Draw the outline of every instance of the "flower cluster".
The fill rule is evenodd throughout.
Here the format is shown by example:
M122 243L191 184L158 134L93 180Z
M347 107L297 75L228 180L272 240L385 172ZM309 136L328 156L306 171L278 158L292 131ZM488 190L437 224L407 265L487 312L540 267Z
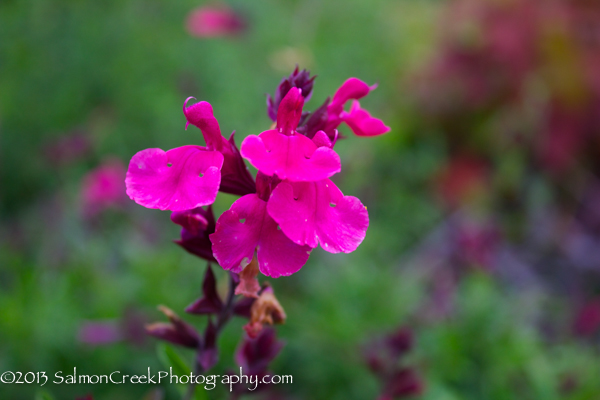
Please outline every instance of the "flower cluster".
M274 98L268 97L268 114L275 123L272 129L246 137L238 150L232 134L229 140L223 137L211 105L205 100L188 106L189 98L184 102L183 112L188 122L201 130L207 146L188 145L165 151L154 148L138 152L131 160L126 177L127 193L131 199L146 207L172 211L172 221L182 226L182 238L177 243L190 252L210 261L216 261L225 269L240 274L255 258L260 272L274 278L295 273L305 264L312 250L320 244L324 250L333 253L354 251L364 239L369 221L366 207L355 197L345 196L329 178L341 171L341 161L334 148L339 136L337 129L344 122L358 136L373 136L385 133L390 129L362 108L358 101L375 88L355 78L349 79L313 113L303 112L304 101L310 97L314 80L307 71L296 70L280 83ZM210 205L215 201L218 191L241 196L216 222ZM254 180L245 164L244 158L259 171ZM344 107L351 99L353 104L347 112ZM244 282L244 273L239 276Z

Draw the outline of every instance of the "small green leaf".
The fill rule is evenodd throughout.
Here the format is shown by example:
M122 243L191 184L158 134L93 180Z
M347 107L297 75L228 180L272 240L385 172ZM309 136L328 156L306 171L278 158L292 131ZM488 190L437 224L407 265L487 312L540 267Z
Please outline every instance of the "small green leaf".
M172 367L173 369L173 374L178 376L187 375L191 374L191 370L186 363L178 353L170 346L166 344L160 343L157 348L158 357L162 364L167 368Z

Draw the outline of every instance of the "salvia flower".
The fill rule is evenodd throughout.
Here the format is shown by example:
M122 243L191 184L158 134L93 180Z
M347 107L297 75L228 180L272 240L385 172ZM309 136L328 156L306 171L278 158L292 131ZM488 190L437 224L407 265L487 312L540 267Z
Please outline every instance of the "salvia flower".
M243 32L246 28L246 24L243 18L233 10L225 6L204 6L191 11L186 22L186 27L189 34L196 37L205 38L228 36L234 36Z
M297 134L296 129L301 117L304 100L300 90L292 87L279 106L276 129L266 131L257 136L253 135L249 136L241 143L241 154L255 167L261 172L268 176L275 175L280 179L288 179L292 181L313 181L327 178L341 171L341 163L338 155L331 149L325 146L319 147L310 139L303 135Z
M170 150L148 149L140 152L132 158L127 175L127 192L132 199L146 207L173 211L172 221L182 226L181 240L176 241L188 251L210 261L216 260L222 268L240 275L236 293L256 298L260 289L256 277L257 271L274 278L295 273L305 264L312 250L319 245L328 252L353 252L364 239L369 220L366 208L357 198L344 195L329 178L341 171L341 159L334 149L339 136L337 129L343 121L359 136L375 136L386 132L390 129L359 106L358 101L375 88L355 78L348 80L312 114L303 110L305 102L311 94L315 78L307 71L297 69L281 82L273 98L268 97L268 114L276 123L274 127L257 135L246 136L238 150L232 136L228 141L222 135L211 105L203 101L188 106L189 97L182 108L188 125L192 124L201 130L207 146L189 145ZM211 207L203 209L214 201L218 191L242 196L214 222ZM258 170L255 182L248 170L244 158ZM347 112L344 108L349 100L355 100Z
M98 167L87 174L83 180L80 195L85 216L92 217L107 209L121 206L127 200L123 193L123 180L125 176L125 169L121 161L117 159L108 159Z
M262 199L258 194L249 194L238 199L218 220L215 233L210 236L213 246L214 255L222 267L237 273L241 272L251 261L256 253L260 271L265 275L275 278L291 274L298 271L306 262L312 249L308 246L301 246L294 243L284 234L275 221L267 212L267 201Z
M202 101L189 106L187 104L191 97L184 102L183 112L187 120L186 130L190 123L200 129L206 142L208 147L221 153L224 158L221 175L220 191L236 195L243 195L256 192L256 186L252 177L245 164L235 143L234 138L235 131L232 133L228 141L222 136L218 122L214 116L212 107L208 102Z
M343 83L341 87L337 90L327 108L327 119L325 131L330 133L335 129L343 122L347 124L357 136L376 136L387 132L391 129L384 125L382 121L372 117L368 112L360 108L360 104L358 100L368 95L370 91L376 89L377 84L370 86L364 82L356 78L350 78ZM352 106L349 112L344 111L345 104L350 100L354 100Z

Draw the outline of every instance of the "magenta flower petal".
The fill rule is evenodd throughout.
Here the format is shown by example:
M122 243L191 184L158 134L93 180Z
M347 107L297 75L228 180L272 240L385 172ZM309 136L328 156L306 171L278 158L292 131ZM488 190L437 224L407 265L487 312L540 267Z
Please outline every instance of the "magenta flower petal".
M204 138L209 149L214 150L221 151L222 147L226 142L221 134L220 127L218 122L213 113L213 109L209 102L203 101L187 106L188 101L194 97L190 97L185 100L183 107L183 112L187 120L186 129L191 123L201 130Z
M324 147L331 148L333 147L333 143L325 132L321 130L316 133L312 139L313 141L317 147Z
M355 250L365 237L369 222L367 210L356 197L344 196L334 183L328 179L315 182L281 182L273 191L267 207L269 215L277 222L286 236L298 245L307 245L314 248L320 243L323 249L332 253L344 252L348 253Z
M300 120L304 103L304 99L299 88L292 87L283 99L278 107L277 120L277 130L286 135L290 135L294 133Z
M251 262L256 248L259 268L264 275L275 278L290 275L298 271L307 261L311 248L307 246L297 245L287 238L267 212L267 202L260 200L256 194L249 194L238 199L229 210L223 213L217 222L216 232L210 236L215 257L223 268L238 273Z
M234 131L231 136L228 142L221 134L220 127L217 120L214 116L212 107L208 102L202 101L187 107L187 102L193 97L189 97L184 103L183 112L187 120L186 130L190 123L199 128L201 131L209 149L218 151L222 153L224 157L224 162L221 171L221 185L219 190L223 192L238 195L245 195L256 191L255 183L246 166L234 141Z
M357 136L375 136L383 134L391 130L380 120L371 116L366 110L361 109L358 101L354 101L349 112L342 112L341 118L352 130Z
M337 114L341 113L346 102L351 99L359 99L366 96L369 92L377 87L377 84L370 86L364 82L356 78L348 78L336 92L333 97L328 109L329 114Z
M142 206L164 210L182 211L213 203L216 197L220 182L220 172L223 162L223 155L215 151L207 151L204 147L190 145L172 149L166 152L156 148L140 151L131 159L125 180L129 197Z
M275 174L281 179L287 179L291 181L313 181L327 178L342 170L339 156L332 149L325 147L317 147L313 141L302 135L287 136L276 131L272 130L263 132L258 136L253 135L246 137L241 146L241 153L253 166L266 175L270 176Z

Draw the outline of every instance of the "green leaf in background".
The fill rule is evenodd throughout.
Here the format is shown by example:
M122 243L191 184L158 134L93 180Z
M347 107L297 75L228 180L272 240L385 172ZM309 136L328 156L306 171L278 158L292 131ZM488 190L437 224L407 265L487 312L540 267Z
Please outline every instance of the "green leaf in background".
M157 351L158 357L162 364L167 368L173 367L173 373L179 376L185 375L189 375L191 371L184 359L177 353L173 347L163 343L162 343L157 346ZM196 387L193 399L198 400L207 400L208 398L207 390L200 390ZM178 385L181 391L186 392L188 385Z
M191 369L187 365L180 355L170 346L166 344L162 343L157 346L157 351L158 357L162 364L167 368L173 367L173 373L178 376L187 375L191 374Z
M162 343L157 346L157 354L160 361L166 369L172 368L172 373L178 376L187 375L191 374L191 370L181 356L175 351L173 347L163 343ZM188 385L179 384L174 386L176 386L181 394L183 396L187 389Z
M55 400L53 396L48 393L48 392L44 390L41 390L36 393L35 400Z

